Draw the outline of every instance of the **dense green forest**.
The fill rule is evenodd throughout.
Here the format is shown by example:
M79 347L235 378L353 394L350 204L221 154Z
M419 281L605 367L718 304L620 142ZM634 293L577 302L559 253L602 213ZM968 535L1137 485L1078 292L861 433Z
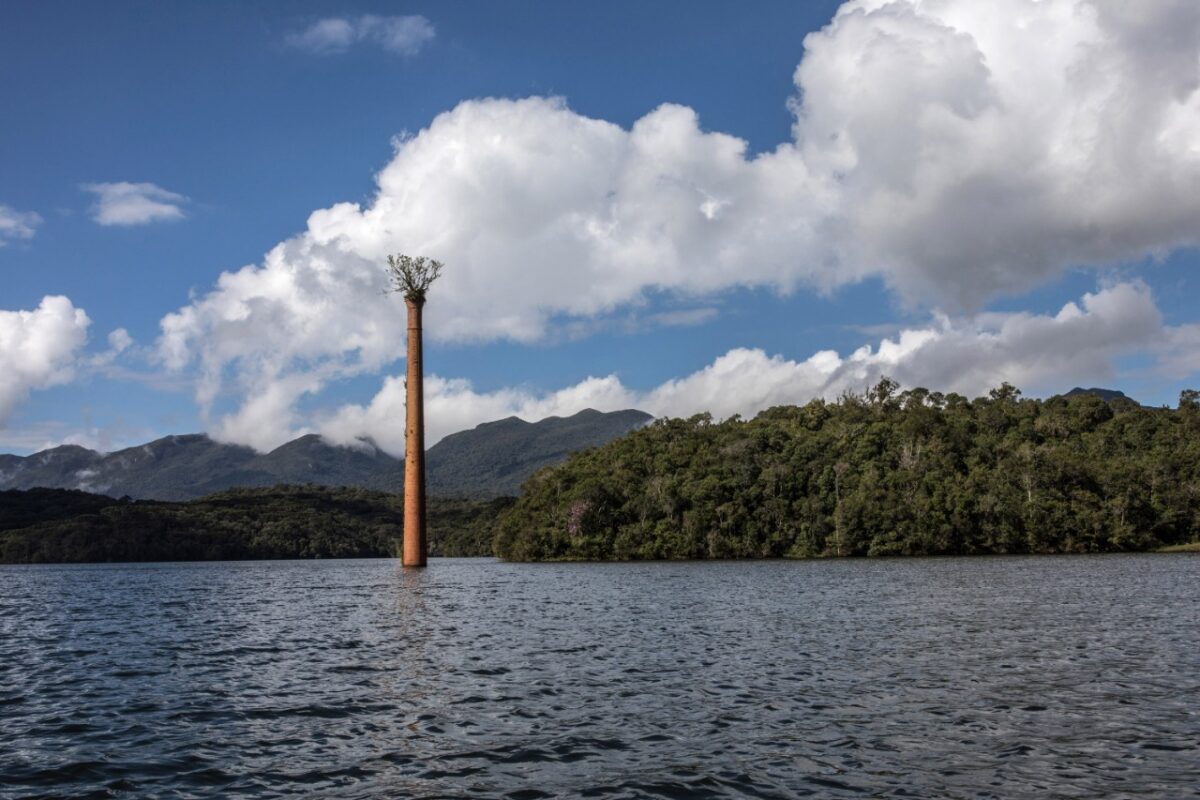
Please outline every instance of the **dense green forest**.
M0 563L39 563L366 557L391 555L402 534L402 496L354 488L329 488L309 485L229 490L188 502L130 501L62 489L40 489L0 492ZM487 502L431 498L428 505L430 554L456 556L488 554L498 513L512 502L509 498Z
M1145 408L1126 398L1105 399L1089 394L1029 401L1008 384L977 400L916 389L902 392L886 379L864 395L847 394L837 402L773 408L748 421L714 422L708 415L660 421L538 472L524 484L521 497L486 501L429 499L429 553L436 556L498 555L509 560L737 558L1138 551L1200 542L1200 392L1184 391L1178 409ZM228 490L187 502L131 501L59 489L0 492L0 563L358 557L391 555L401 537L402 496L370 490L305 486Z
M713 422L708 415L661 421L530 477L516 505L499 520L494 552L509 560L734 558L1137 551L1195 541L1200 533L1200 393L1185 390L1177 410L1145 408L1127 399L1105 400L1090 394L1031 401L1007 384L976 400L917 389L902 392L887 379L863 395L848 394L832 404L817 399L802 407L774 407L750 421Z

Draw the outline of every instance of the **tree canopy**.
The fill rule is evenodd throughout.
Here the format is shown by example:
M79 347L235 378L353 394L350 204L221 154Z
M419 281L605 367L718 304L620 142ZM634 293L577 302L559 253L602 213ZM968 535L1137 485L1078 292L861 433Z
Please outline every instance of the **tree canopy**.
M863 395L847 394L838 401L772 408L747 421L714 422L709 415L662 420L602 447L577 454L560 467L542 470L527 481L517 504L499 521L496 554L513 560L734 558L1133 551L1192 541L1200 535L1200 406L1193 391L1184 391L1178 410L1146 408L1126 399L1107 402L1092 395L1025 400L1007 383L978 400L916 388L904 392L886 379Z
M402 496L356 488L336 488L308 485L223 491L189 502L131 501L58 488L0 492L0 563L120 562L363 557L392 556L400 541ZM512 500L475 501L432 498L429 510L429 546L432 555L464 556L489 554L495 518Z

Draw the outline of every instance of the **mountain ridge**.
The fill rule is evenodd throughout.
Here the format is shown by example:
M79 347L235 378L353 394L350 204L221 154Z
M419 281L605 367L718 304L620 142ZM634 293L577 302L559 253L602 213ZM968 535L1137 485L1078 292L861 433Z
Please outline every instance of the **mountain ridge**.
M360 446L335 446L316 434L306 434L263 454L241 445L219 443L204 434L174 434L107 454L74 445L63 445L26 456L0 454L0 490L40 488L75 489L118 497L161 500L188 500L231 488L261 488L282 484L311 484L399 492L403 485L403 463L365 439ZM427 450L427 478L431 494L482 499L516 494L523 480L539 468L563 461L572 452L600 445L651 421L651 415L632 409L607 413L587 409L569 417L550 417L532 423L512 416L449 435Z
M1061 396L1069 398L1084 395L1091 395L1099 398L1107 402L1118 400L1133 400L1122 391L1097 387L1084 388L1076 386L1072 389Z

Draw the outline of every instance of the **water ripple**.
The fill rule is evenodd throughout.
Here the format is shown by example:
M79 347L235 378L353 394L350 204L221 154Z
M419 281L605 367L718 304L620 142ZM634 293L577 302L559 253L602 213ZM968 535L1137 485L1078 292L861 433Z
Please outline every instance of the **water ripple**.
M0 797L288 797L694 798L755 797L1130 798L1195 796L1200 782L1200 632L1195 624L1200 558L1184 555L748 563L509 565L486 560L437 560L426 572L405 572L385 560L0 568Z

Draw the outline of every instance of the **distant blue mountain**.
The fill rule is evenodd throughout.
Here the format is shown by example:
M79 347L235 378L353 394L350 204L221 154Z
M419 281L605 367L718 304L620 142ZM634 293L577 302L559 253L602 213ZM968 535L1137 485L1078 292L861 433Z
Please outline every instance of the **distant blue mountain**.
M0 489L63 488L138 499L187 500L225 489L308 483L330 486L347 486L398 492L403 486L404 464L366 441L355 447L333 446L317 435L305 435L263 455L245 446L217 443L204 434L172 435L148 443L107 454L72 445L57 447L27 456L0 455ZM561 462L572 452L604 444L648 422L652 416L636 409L606 413L589 409L567 418L551 417L532 424L512 417L448 436L427 452L427 480L430 494L451 497L488 498L516 494L524 480L541 467Z

